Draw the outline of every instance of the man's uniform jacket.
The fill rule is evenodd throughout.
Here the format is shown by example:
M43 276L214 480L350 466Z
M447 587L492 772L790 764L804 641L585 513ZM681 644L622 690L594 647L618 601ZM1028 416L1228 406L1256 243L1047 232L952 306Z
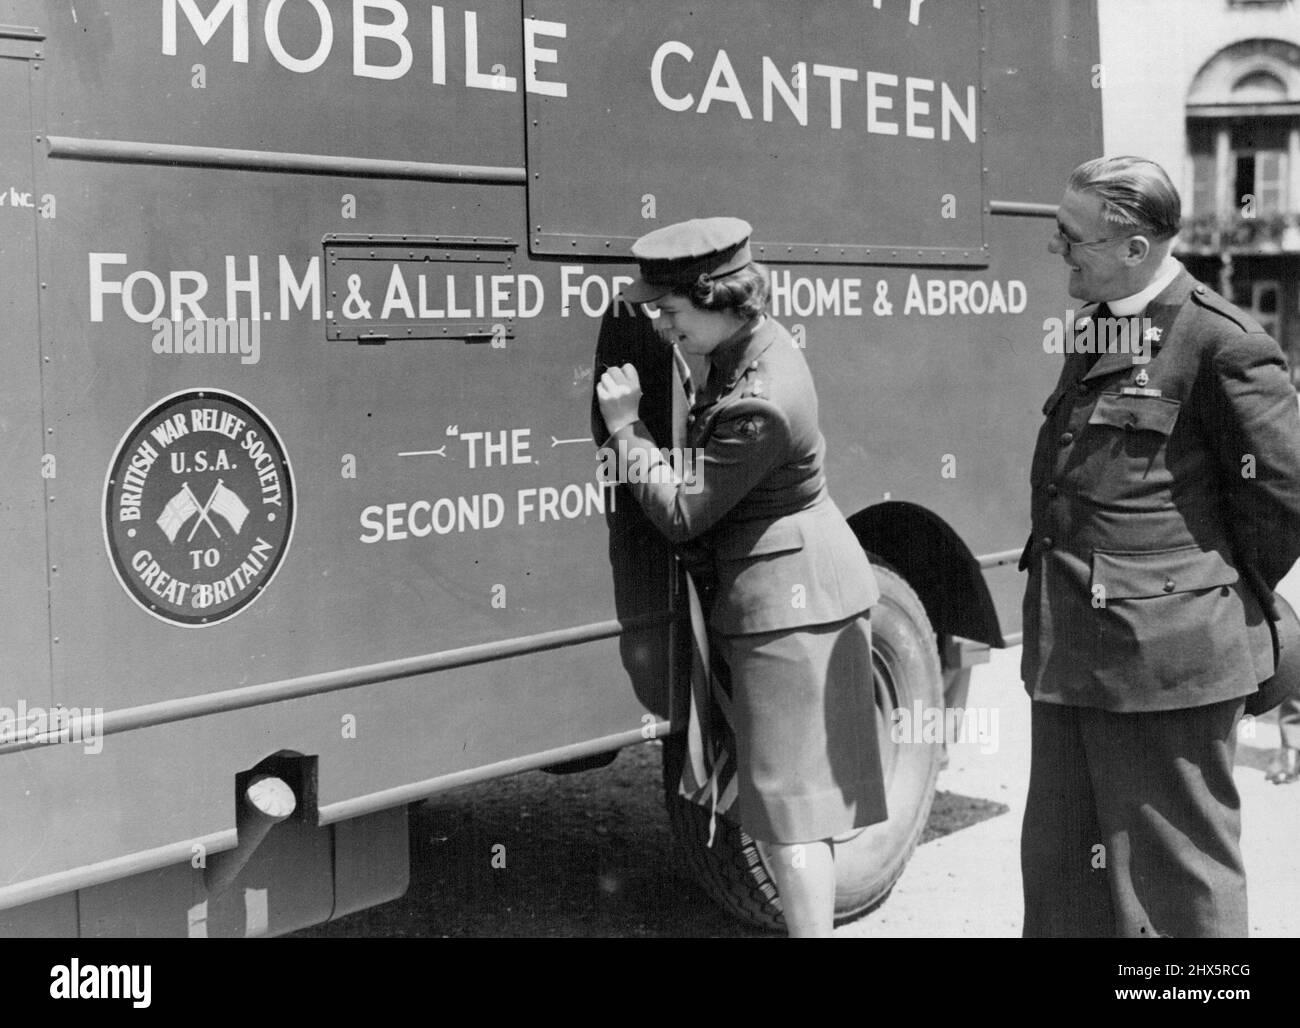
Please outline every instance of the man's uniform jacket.
M1123 712L1183 709L1250 695L1273 672L1272 589L1300 555L1300 415L1280 348L1255 321L1183 271L1148 305L1150 362L1136 364L1131 353L1102 354L1090 368L1091 354L1071 353L1047 402L1032 464L1032 533L1020 565L1030 573L1024 604L1023 680L1033 700Z
M806 362L786 330L768 317L754 331L745 330L713 351L709 381L688 419L687 446L700 451L690 485L673 481L646 426L639 420L611 435L604 447L642 451L641 458L662 468L653 481L628 483L652 523L673 542L697 541L712 558L717 593L710 614L710 626L722 635L741 635L836 622L860 613L878 601L878 588L863 549L828 494L822 471L825 442L819 430L816 394Z

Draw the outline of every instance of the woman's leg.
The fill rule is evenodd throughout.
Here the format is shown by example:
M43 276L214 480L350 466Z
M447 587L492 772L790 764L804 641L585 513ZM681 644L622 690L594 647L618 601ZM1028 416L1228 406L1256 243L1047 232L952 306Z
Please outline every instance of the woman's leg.
M835 875L832 842L827 840L795 844L760 843L778 888L789 937L794 938L817 937L832 937L835 889Z

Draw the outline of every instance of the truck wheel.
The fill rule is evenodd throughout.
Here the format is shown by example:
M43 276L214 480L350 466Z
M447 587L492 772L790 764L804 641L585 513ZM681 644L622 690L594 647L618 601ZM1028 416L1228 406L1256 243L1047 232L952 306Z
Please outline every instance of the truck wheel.
M754 840L742 829L721 817L717 818L713 846L709 847L709 813L707 809L680 796L677 790L685 755L685 735L679 733L664 739L663 754L665 802L676 846L690 875L717 904L729 913L757 927L773 931L784 931L784 923L776 885Z
M874 691L889 818L835 844L837 924L853 920L880 905L889 894L915 848L929 816L943 752L943 742L895 741L891 738L892 712L902 709L912 715L918 700L923 709L943 709L943 684L935 637L922 603L907 583L892 569L874 565L882 596L871 612ZM726 911L762 929L783 930L784 924L775 882L751 836L719 817L713 847L708 847L708 812L678 795L677 785L685 755L685 736L678 734L664 740L664 787L671 829L688 870L705 892Z

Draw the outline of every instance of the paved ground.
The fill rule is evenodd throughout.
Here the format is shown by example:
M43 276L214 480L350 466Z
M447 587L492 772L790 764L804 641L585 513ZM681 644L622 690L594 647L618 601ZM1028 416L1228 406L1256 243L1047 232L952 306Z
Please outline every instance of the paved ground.
M299 934L305 936L470 936L729 937L758 935L716 909L678 867L661 801L658 745L630 747L607 769L559 778L536 772L449 793L422 804L412 819L412 885L403 899ZM998 710L997 750L985 755L975 743L953 748L924 838L889 899L876 912L836 932L843 937L1018 937L1022 912L1018 849L1029 763L1029 704L1018 677L1019 649L994 653L990 664L974 669L969 705ZM1242 729L1236 778L1242 798L1252 935L1293 937L1300 933L1300 783L1277 787L1264 781L1263 770L1278 741L1277 726L1268 719ZM1300 609L1300 573L1292 573L1282 590Z
M940 777L939 787L946 792L1006 804L1008 811L919 846L888 901L869 917L836 931L844 937L1006 937L1020 934L1022 907L1018 848L1029 770L1029 704L1018 679L1019 649L995 653L992 662L974 673L969 705L999 708L999 747L995 754L983 755L975 744L955 747L950 766ZM1243 802L1243 846L1248 878L1251 936L1294 936L1300 933L1300 857L1300 783L1279 787L1264 781L1263 770L1278 740L1276 724L1261 722L1240 732L1236 780Z
M974 669L969 705L999 709L999 746L996 754L982 755L977 744L955 747L950 765L938 782L944 791L1006 804L1008 811L920 846L886 904L868 918L838 930L839 935L1003 937L1019 935L1022 910L1018 847L1028 779L1029 757L1029 705L1018 676L1019 649L993 652L991 664ZM1300 932L1300 782L1278 787L1265 781L1263 771L1280 738L1273 718L1269 717L1241 727L1235 778L1243 804L1243 854L1247 870L1251 936L1294 937ZM1282 584L1281 592L1300 611L1300 564Z

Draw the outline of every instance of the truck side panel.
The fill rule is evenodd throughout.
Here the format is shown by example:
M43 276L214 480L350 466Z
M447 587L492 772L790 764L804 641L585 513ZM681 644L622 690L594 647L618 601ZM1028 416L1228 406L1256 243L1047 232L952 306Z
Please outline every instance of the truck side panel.
M23 571L40 623L26 612L31 687L23 697L105 714L103 744L39 746L3 756L0 803L30 829L0 842L0 904L19 903L234 845L234 775L279 752L317 759L316 820L325 824L408 802L454 784L637 741L667 708L668 550L651 544L637 555L636 584L617 595L605 545L614 494L597 483L588 412L597 318L583 310L600 285L581 264L533 263L526 246L519 97L466 84L466 8L447 4L449 85L429 82L427 43L423 71L398 81L356 76L343 4L330 57L314 75L291 72L270 56L261 4L253 4L251 60L238 62L234 18L202 44L181 3L175 56L165 53L158 22L174 5L79 3L64 8L24 5L50 34L41 72L54 82L30 121L41 137L34 172L59 199L59 218L33 224L47 287L38 291L31 249L5 251L31 282L10 301L34 329L14 342L21 432L4 440L31 485L11 532L41 526L39 457L46 447L59 458L58 490L49 511L51 627L45 627L44 537L6 536L6 564ZM198 578L234 570L232 546L279 509L249 470L248 423L226 440L186 419L213 396L242 399L284 451L273 486L296 501L293 528L272 578L249 576L248 603L228 616L181 624L173 607L200 618ZM384 345L331 336L330 323L355 328L366 301L381 315L394 266L404 278L391 299L435 327L483 321L501 336L394 338ZM400 236L413 247L385 266L368 301L356 298L336 259L360 236ZM474 15L483 68L520 62L519 13L497 6ZM293 54L312 53L308 5L285 5L280 41ZM190 404L175 437L154 434L140 419L178 395ZM240 324L242 350L210 353L203 325L218 319ZM118 459L156 451L133 475L143 499L133 506ZM305 153L333 162L304 175L274 155ZM626 686L629 665L658 692L639 697ZM398 55L380 40L368 51L375 63ZM55 432L40 440L41 404ZM483 237L500 260L479 262ZM449 164L495 167L460 175Z
M43 205L36 170L37 141L32 107L42 95L43 82L33 63L42 43L37 39L0 35L0 92L7 100L0 108L0 226L0 281L7 285L0 293L0 323L3 327L5 374L0 377L0 470L6 485L0 497L0 537L5 555L5 588L0 591L0 651L6 656L0 704L17 712L18 701L47 707L51 702L49 609L46 598L47 575L45 520L47 486L53 500L57 498L59 463L46 457L45 424L41 401L42 354L39 309L40 278L37 256L37 229Z
M0 809L24 829L0 837L0 908L89 887L107 925L113 881L162 873L186 887L196 846L215 854L236 844L234 778L275 754L312 761L318 775L308 827L339 824L455 785L635 742L669 713L670 552L595 476L589 409L597 335L645 352L653 342L644 319L602 320L629 266L624 241L656 223L723 210L785 227L760 241L773 274L773 310L803 344L819 390L833 497L849 515L895 500L940 519L976 558L1017 549L1028 531L1026 461L1059 357L1042 352L1042 322L1065 314L1060 265L1044 256L1052 209L1067 171L1100 147L1092 3L989 2L979 17L953 4L912 28L906 3L831 5L797 31L782 32L775 12L748 28L674 4L669 24L621 32L633 7L544 0L515 4L272 4L265 0L20 2L3 18L40 25L49 40L0 41L0 86L25 100L0 112L0 169L18 189L57 197L57 217L6 208L0 254L7 373L0 377L0 461L10 486L0 507L5 566L18 587L4 590L5 701L104 713L102 742L0 748ZM818 98L804 127L778 96L770 123L761 114L765 55L790 89L795 62L879 72L941 81L979 96L972 140L870 134L860 175L841 178L868 114L843 78L844 128L831 127L830 73L812 73ZM605 110L653 109L652 59L673 38L692 49L667 66L672 96L729 89L716 55L728 50L758 118L715 96L711 110L667 111L646 150L675 123L697 132L644 182L636 178L638 133L594 131ZM1020 577L1004 565L986 576L1003 634L1018 631ZM219 320L239 343L217 347L207 328ZM57 458L57 477L39 478L44 453ZM262 551L256 531L285 531ZM654 406L669 408L666 373ZM794 234L806 213L817 235ZM325 910L327 889L303 902Z

